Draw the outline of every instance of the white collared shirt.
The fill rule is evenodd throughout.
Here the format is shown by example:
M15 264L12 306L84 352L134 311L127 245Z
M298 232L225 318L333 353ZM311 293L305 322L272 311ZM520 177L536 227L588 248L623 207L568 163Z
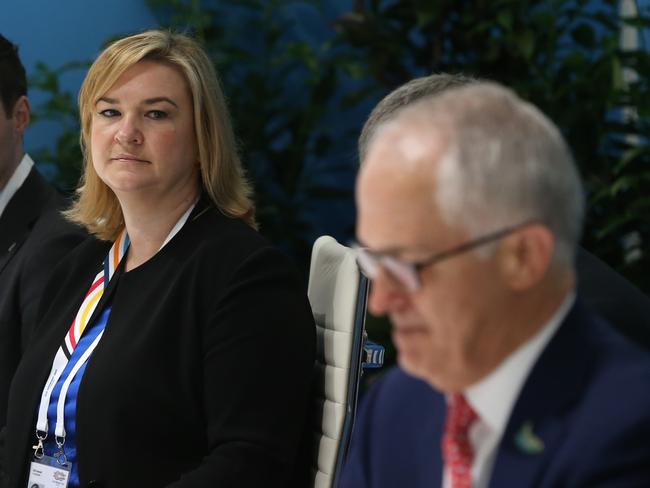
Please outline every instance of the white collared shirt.
M11 199L23 184L30 172L34 164L32 159L26 153L3 189L0 189L0 217L1 217L6 207Z
M498 367L482 380L466 389L464 395L479 418L470 427L469 436L474 454L474 458L471 471L473 488L486 488L491 477L498 447L519 394L531 370L544 349L559 327L571 308L576 298L576 294L573 290L564 300L551 318L534 336L508 356ZM443 488L451 488L451 479L446 467L443 474Z

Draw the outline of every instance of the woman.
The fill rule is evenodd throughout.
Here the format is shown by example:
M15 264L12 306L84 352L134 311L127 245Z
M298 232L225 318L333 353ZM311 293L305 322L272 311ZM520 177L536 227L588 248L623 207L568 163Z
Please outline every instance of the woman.
M68 487L231 487L288 486L299 464L296 460L309 406L309 386L314 357L314 325L300 282L288 261L255 231L250 193L238 158L225 103L210 61L195 42L184 36L152 30L117 41L101 53L88 72L79 95L85 167L76 205L67 214L97 237L87 240L58 266L44 296L39 330L15 377L10 399L4 461L9 487L31 486L49 475L69 479Z

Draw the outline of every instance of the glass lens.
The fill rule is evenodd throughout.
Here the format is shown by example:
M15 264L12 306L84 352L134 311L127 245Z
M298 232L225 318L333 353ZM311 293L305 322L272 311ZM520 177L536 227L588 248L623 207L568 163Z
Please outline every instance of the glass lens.
M395 285L406 289L410 292L418 291L420 285L418 275L413 265L408 264L389 256L378 256L373 254L366 249L359 247L355 248L357 262L363 274L370 279L374 279L378 272L380 266L384 268L389 278L393 281Z
M418 274L413 265L401 261L395 258L388 256L384 256L381 260L381 264L396 281L410 292L414 292L419 289L420 285Z
M367 278L372 279L376 276L378 270L379 264L378 258L374 256L365 249L358 247L355 249L357 262L362 272Z

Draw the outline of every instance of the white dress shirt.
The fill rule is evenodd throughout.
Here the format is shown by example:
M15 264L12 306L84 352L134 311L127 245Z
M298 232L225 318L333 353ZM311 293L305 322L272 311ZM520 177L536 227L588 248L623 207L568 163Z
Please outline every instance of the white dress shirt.
M575 291L571 291L549 321L529 340L513 352L492 372L479 382L466 389L464 395L479 418L470 426L469 437L474 453L472 468L472 488L486 488L490 480L499 444L507 425L512 410L525 381L541 353L557 330L573 305L576 297ZM451 479L446 467L443 474L443 488L451 488Z
M29 155L25 154L9 180L3 189L0 189L0 217L1 217L7 205L11 199L24 182L29 174L34 164Z

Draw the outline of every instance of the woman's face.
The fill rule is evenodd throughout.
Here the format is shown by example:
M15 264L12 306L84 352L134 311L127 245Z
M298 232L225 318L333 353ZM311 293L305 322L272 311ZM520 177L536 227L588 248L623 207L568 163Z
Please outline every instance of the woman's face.
M199 170L191 95L184 77L178 69L166 63L144 60L126 70L96 104L91 123L91 152L94 168L98 175L119 197L144 196L155 199L175 198L179 196L197 196L199 189Z

